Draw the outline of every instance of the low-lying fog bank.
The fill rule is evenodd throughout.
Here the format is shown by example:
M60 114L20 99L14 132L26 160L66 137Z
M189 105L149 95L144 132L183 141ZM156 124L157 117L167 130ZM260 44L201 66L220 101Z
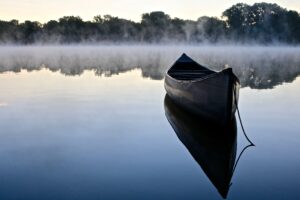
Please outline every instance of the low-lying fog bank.
M18 72L22 69L30 70L38 70L42 68L47 68L53 71L59 71L66 75L80 75L85 70L94 70L97 75L103 75L108 76L136 68L141 69L143 77L148 77L159 80L162 79L165 72L182 53L186 53L198 62L215 70L220 70L226 67L232 67L239 78L243 87L248 86L252 88L271 88L276 85L286 82L292 82L300 73L300 47L282 46L204 46L168 45L100 45L96 46L86 45L82 45L54 46L0 46L0 72L5 72L9 71Z

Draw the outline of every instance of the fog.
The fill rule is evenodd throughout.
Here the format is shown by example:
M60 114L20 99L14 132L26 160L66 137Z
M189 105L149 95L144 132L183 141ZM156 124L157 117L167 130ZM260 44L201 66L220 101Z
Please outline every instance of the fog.
M241 82L242 87L248 87L260 89L271 88L282 83L293 81L300 73L300 47L280 46L222 46L220 45L216 46L204 45L200 46L186 45L101 45L94 46L90 45L72 45L64 46L60 45L44 46L36 46L0 46L0 73L12 71L13 72L19 72L23 69L30 71L45 68L54 71L58 71L66 76L80 75L86 70L93 70L97 76L109 76L135 69L140 69L143 77L158 80L163 79L164 73L176 60L182 53L186 53L201 64L215 70L221 70L226 67L232 67Z

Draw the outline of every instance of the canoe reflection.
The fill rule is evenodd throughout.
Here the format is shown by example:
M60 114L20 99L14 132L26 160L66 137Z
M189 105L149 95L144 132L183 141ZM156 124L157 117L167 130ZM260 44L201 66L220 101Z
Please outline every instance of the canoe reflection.
M237 145L237 130L235 118L229 123L222 127L217 126L206 121L202 118L191 114L179 107L166 95L164 103L166 117L170 123L181 142L185 145L193 157L201 167L207 176L220 193L223 198L226 198L228 193L235 165Z

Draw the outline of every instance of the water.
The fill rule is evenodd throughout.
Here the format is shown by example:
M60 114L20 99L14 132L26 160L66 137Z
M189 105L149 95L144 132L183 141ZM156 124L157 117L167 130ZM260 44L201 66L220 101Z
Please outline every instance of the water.
M167 53L160 47L135 47L126 51L124 47L119 47L114 51L113 47L104 47L105 56L98 58L100 47L85 47L80 51L80 47L1 47L0 76L0 178L0 199L221 199L223 198L185 146L176 135L166 117L164 104L165 92L162 79L164 70L180 55L180 48L170 48L172 53ZM295 47L282 47L272 48L252 47L252 51L247 53L246 48L230 47L232 55L227 53L229 49L206 47L207 53L204 48L185 47L185 52L190 52L196 60L204 59L203 63L216 63L231 64L241 80L243 87L240 91L239 105L246 131L256 145L247 149L243 154L233 175L227 199L299 199L300 175L300 149L299 122L300 114L299 99L300 78L296 78L300 72L299 49ZM248 144L238 124L237 143L237 155ZM129 52L140 52L136 57L132 56L128 59ZM264 52L264 56L248 57L255 52L257 56ZM142 55L141 49L148 52ZM245 62L241 67L236 64ZM222 51L223 57L218 56ZM239 61L235 58L238 53ZM221 64L214 67L221 68Z

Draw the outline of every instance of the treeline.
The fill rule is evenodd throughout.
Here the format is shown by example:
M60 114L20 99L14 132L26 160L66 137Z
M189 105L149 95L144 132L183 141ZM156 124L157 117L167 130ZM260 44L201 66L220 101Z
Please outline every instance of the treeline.
M195 21L176 18L172 18L163 12L153 12L143 14L140 22L136 22L107 15L94 17L93 21L83 21L79 16L66 16L61 18L57 21L53 20L43 24L35 21L26 21L20 24L17 20L5 21L0 21L0 43L28 44L39 43L77 43L84 42L88 43L99 42L131 42L154 43L182 42L183 43L218 43L222 42L253 43L258 43L269 44L275 42L290 44L300 44L300 16L298 12L285 9L276 4L262 3L256 3L252 5L240 3L229 8L222 13L222 18L208 17L204 16Z

